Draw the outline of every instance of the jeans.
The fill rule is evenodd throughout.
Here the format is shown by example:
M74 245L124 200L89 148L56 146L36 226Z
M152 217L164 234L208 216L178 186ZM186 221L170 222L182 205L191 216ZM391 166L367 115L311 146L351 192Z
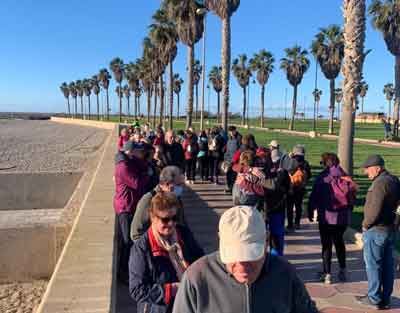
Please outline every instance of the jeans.
M219 170L218 167L219 163L219 159L212 156L209 156L209 173L211 180L212 178L214 182L218 182L218 174Z
M285 223L285 212L277 212L268 214L268 219L266 222L268 228L270 232L270 243L271 255L283 256L284 250L284 245Z
M185 167L186 179L189 180L195 180L196 168L196 158L191 158L193 159L189 159L185 160Z
M203 157L198 157L199 169L199 173L202 179L203 180L207 180L209 176L209 161L207 156L201 156Z
M133 218L133 213L121 213L117 215L119 226L119 247L120 251L119 256L119 275L127 275L128 271L128 267L131 245L132 247L132 241L130 237L130 231L131 225Z
M332 245L336 246L335 247L336 253L340 269L346 269L346 250L344 241L343 236L347 226L341 225L332 225L319 223L319 227L322 249L323 272L329 274L331 273Z
M230 190L232 190L234 184L237 176L237 174L234 170L233 172L232 166L231 168L230 166L226 174L227 189Z
M372 302L377 304L381 303L388 304L390 303L390 299L393 289L395 275L394 260L393 256L394 252L395 232L391 231L382 231L372 228L363 233L364 249L363 247L364 257L364 261L366 265L366 269L368 280L368 297Z
M295 221L296 225L299 224L302 217L303 211L303 199L305 194L305 190L299 190L295 192L293 193L295 194L287 196L287 214L288 228L293 228L293 222L294 216L293 207L295 207Z

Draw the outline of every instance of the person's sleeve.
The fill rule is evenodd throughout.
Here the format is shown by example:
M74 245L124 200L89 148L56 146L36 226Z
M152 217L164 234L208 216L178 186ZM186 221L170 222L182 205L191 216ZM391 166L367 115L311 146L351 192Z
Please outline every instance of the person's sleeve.
M374 184L368 189L366 198L366 202L364 208L364 219L362 224L363 228L368 229L373 226L376 222L380 214L383 207L386 195L386 190L387 190L385 182L372 183Z
M295 277L293 283L292 289L293 295L291 312L296 313L318 313L318 310L315 303L311 298L303 282L299 279L295 273Z
M197 313L196 295L196 291L190 282L190 281L185 273L178 289L173 308L173 313Z
M232 163L235 164L239 163L241 153L240 150L237 150L234 154L232 159Z
M130 166L125 164L123 170L120 172L121 176L121 181L125 184L130 188L135 190L138 188L139 182L139 177L134 173L130 167Z
M308 210L308 217L310 220L313 219L314 215L314 211L317 207L316 201L316 197L317 181L317 179L314 183L312 190L309 196L308 207L307 212Z
M168 306L172 301L171 288L171 284L158 284L154 282L148 265L144 250L138 247L138 243L134 243L132 247L129 262L129 291L132 298L137 302L145 302L159 306Z
M144 195L140 200L137 205L133 220L131 226L131 239L134 240L138 239L142 234L146 232L150 225L150 220L148 212L149 204L149 200L147 195Z

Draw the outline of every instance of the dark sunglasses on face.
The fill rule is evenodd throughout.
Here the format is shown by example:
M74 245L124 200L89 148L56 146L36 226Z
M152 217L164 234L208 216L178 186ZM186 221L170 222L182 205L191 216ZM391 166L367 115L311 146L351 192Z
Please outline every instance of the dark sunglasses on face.
M170 217L163 217L157 216L157 217L163 224L167 224L172 221L173 222L177 222L177 215L174 215Z

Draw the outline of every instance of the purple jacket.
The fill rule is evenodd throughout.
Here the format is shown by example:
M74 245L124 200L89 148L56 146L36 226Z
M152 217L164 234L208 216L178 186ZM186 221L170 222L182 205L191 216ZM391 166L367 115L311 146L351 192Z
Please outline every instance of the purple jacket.
M343 169L339 166L323 170L315 180L312 191L309 198L308 213L309 218L312 218L315 208L318 212L318 222L322 224L338 225L342 225L346 226L350 224L353 206L349 206L336 211L333 207L332 192L330 185L330 176L338 177L347 176Z
M116 214L125 213L134 213L138 202L144 194L146 185L148 183L147 166L145 162L136 158L128 159L124 153L118 152L116 156L115 174L114 175L116 189L113 203Z

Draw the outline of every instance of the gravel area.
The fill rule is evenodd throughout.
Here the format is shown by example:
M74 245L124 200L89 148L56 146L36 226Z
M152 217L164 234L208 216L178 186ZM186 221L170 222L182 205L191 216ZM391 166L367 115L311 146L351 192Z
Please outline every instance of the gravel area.
M46 287L48 281L36 281L28 283L18 283L6 284L0 285L0 313L34 313L39 304Z
M100 147L106 138L107 130L89 127L62 124L49 121L7 120L0 120L0 173L9 172L31 172L50 171L52 172L79 171L85 170L85 164Z

